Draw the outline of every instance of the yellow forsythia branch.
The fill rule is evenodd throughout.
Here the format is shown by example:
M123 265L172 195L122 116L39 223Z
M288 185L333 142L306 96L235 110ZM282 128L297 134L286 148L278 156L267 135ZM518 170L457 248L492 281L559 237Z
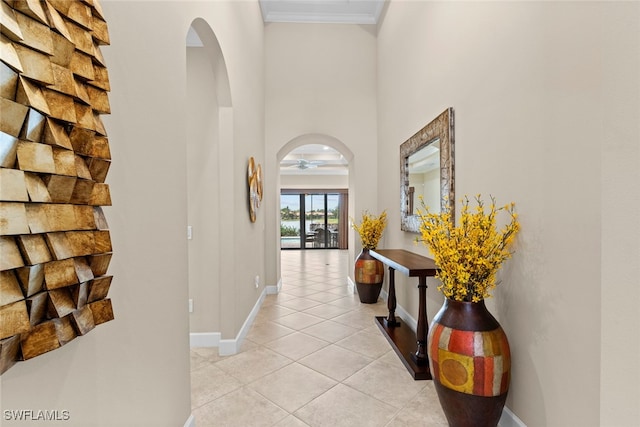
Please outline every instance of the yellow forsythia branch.
M421 240L430 250L439 269L437 276L442 283L438 288L447 298L459 301L468 301L477 302L491 296L490 291L496 287L496 274L502 263L512 255L509 249L520 227L515 210L515 203L510 203L498 208L493 196L487 213L480 195L476 195L477 206L473 212L469 206L469 200L466 196L462 201L460 223L457 227L451 220L451 212L449 207L440 213L431 213L421 199L423 210L419 210ZM500 211L506 212L510 218L510 222L498 231L496 222L497 216Z
M379 216L371 215L366 211L363 212L360 225L358 225L351 218L353 229L359 234L363 248L370 249L376 249L387 223L386 209Z

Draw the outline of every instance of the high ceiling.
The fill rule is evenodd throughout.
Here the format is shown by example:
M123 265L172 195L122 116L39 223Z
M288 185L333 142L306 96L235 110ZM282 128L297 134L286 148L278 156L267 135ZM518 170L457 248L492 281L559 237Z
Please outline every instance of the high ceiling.
M384 0L260 0L260 4L264 22L286 22L309 23L333 23L356 24L377 24L383 8Z
M373 25L378 23L384 4L384 0L260 0L260 4L264 22L317 23L364 24ZM327 146L319 144L310 144L297 148L289 153L280 164L280 172L284 175L298 175L302 174L323 175L346 175L348 171L348 163L339 152Z

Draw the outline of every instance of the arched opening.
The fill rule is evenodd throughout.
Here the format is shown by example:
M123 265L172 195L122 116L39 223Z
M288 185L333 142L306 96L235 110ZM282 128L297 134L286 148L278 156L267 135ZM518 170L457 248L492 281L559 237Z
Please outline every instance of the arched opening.
M348 225L348 218L353 215L353 171L354 165L352 152L343 142L332 136L321 134L305 134L292 139L279 150L276 157L276 164L280 165L278 177L277 196L277 239L278 275L280 275L280 249L347 249L352 246L353 234ZM328 147L329 154L322 154L323 147Z
M224 184L224 178L229 172L223 160L232 149L232 127L233 113L226 64L216 36L205 20L198 18L193 21L186 36L187 102L187 197L189 278L188 276L191 345L195 347L218 347L223 326L224 306L223 301L231 290L223 288L222 283L233 283L224 275L233 273L219 267L226 264L233 241L228 235L230 227L225 225L224 209L231 196Z

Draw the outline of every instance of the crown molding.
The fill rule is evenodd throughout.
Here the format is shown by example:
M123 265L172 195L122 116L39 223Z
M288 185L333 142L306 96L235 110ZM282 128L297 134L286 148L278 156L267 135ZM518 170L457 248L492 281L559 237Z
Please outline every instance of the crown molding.
M375 25L380 17L385 0L260 0L260 4L264 22L316 23L330 23Z

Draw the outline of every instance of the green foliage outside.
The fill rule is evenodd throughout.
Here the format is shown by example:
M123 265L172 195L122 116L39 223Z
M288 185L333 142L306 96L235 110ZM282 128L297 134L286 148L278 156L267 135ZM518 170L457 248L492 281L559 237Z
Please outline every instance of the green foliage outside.
M311 230L314 230L314 224L324 224L325 218L325 213L324 208L312 211L308 211L304 213L305 220L307 224L311 224ZM300 210L293 210L288 207L290 206L281 207L281 221L300 221ZM300 231L298 227L281 224L281 236L285 237L292 236L300 236ZM328 214L326 220L327 224L338 224L339 220L339 206L333 209L328 209L327 214Z
M291 220L296 220L300 218L300 210L292 210L287 206L282 208L281 209L281 219L286 221ZM324 218L325 214L324 209L317 209L319 210L309 211L305 212L305 219L310 220ZM337 222L340 212L339 206L333 209L328 209L327 214L328 212L329 222Z
M283 208L281 208L281 219L284 220L294 220L298 217L299 217L299 211L293 211L287 206ZM298 216L296 216L297 213Z
M299 236L300 234L299 229L293 226L281 225L281 236Z

